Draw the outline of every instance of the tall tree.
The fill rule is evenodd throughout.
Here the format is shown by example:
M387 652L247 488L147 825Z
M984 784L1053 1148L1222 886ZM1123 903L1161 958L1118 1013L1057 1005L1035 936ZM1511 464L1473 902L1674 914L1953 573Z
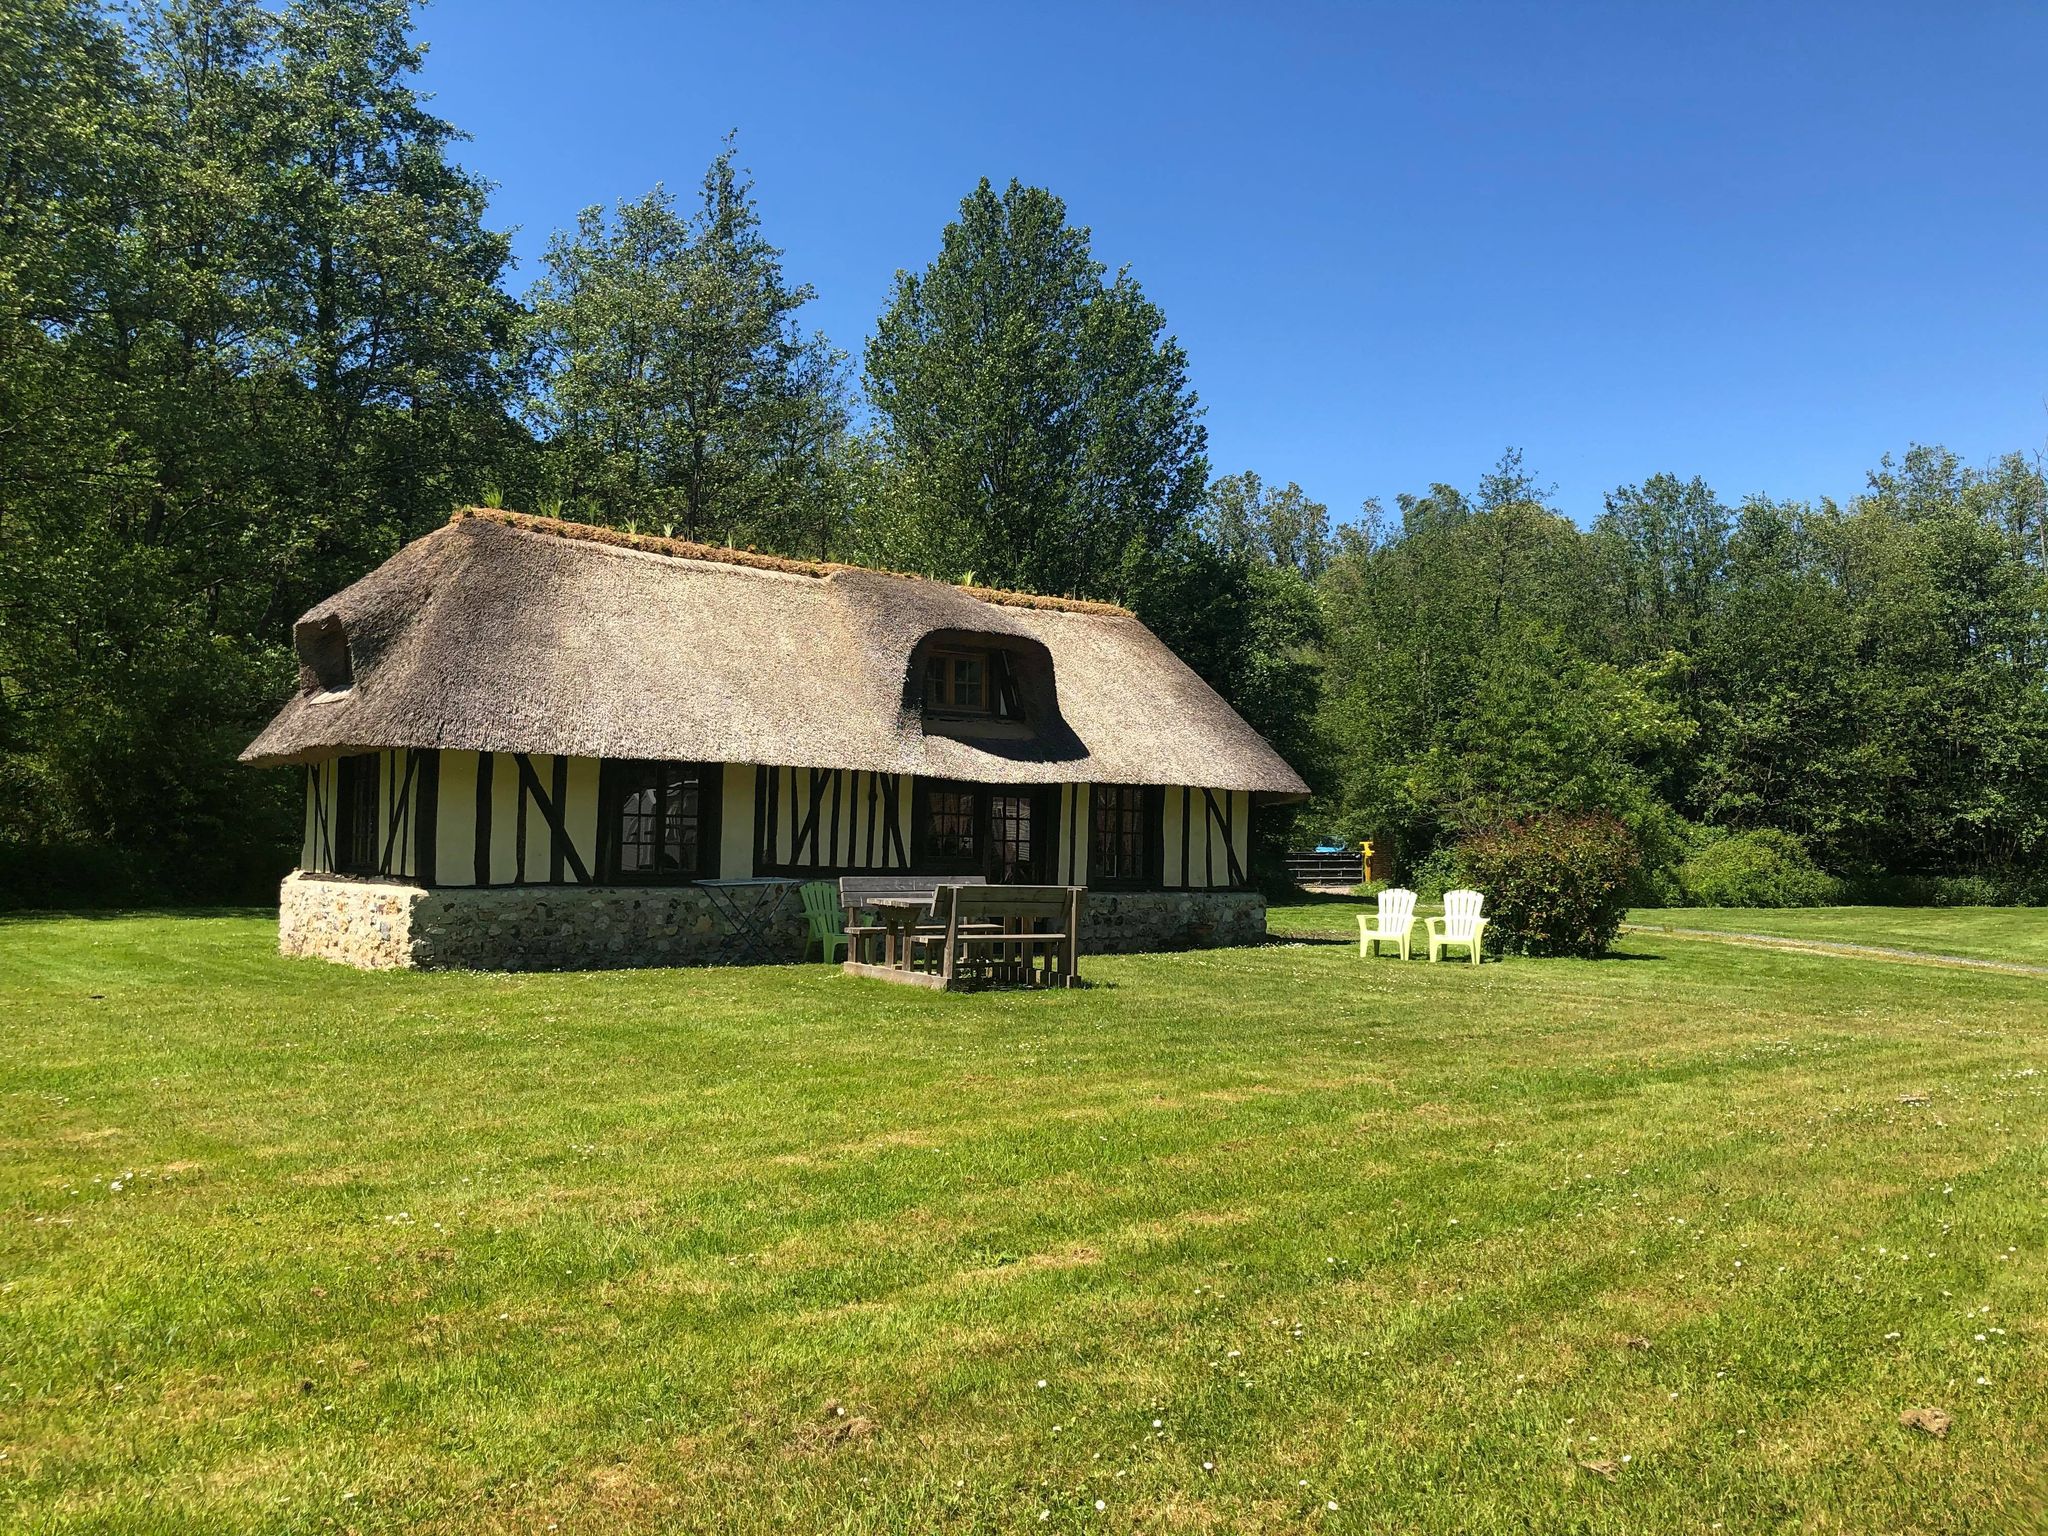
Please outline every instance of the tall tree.
M1206 483L1205 436L1184 353L1127 269L1113 276L1092 256L1089 231L1068 224L1064 203L1048 191L1013 182L1000 194L984 179L943 233L939 255L922 273L902 272L865 356L867 388L891 473L892 517L885 530L895 561L931 572L1056 593L1119 596L1141 578L1136 563L1167 547L1195 516Z
M40 281L31 339L4 320L0 392L35 391L36 467L0 491L0 700L0 776L32 788L7 835L101 841L194 878L244 856L269 865L290 821L288 785L236 769L232 754L290 683L287 620L476 492L487 470L479 459L506 430L498 355L512 307L497 285L507 245L482 227L484 187L446 158L455 130L426 111L410 80L420 61L405 0L306 0L275 12L251 0L168 0L123 12L124 27L88 6L43 3L25 18L30 40L0 31L30 66L16 86L53 90L32 176L15 176L0 223L0 272L74 270L67 281ZM63 219L35 217L39 185L64 188Z
M698 207L686 215L662 187L619 207L610 221L599 207L584 210L573 233L557 233L544 256L544 274L530 293L529 347L536 374L529 414L549 446L550 482L560 495L605 521L671 528L684 536L828 553L845 492L843 358L819 334L804 335L796 317L815 292L785 280L781 253L763 234L750 180L737 168L730 139L703 177Z
M1631 661L1651 659L1668 651L1690 653L1697 645L1724 576L1732 516L1699 477L1683 483L1674 475L1658 474L1637 486L1623 486L1607 494L1604 513L1595 524L1594 539L1611 567L1606 578L1613 585L1619 631L1611 640Z
M1220 478L1207 489L1201 521L1205 532L1225 551L1248 553L1257 559L1291 568L1311 581L1320 575L1330 559L1332 538L1328 507L1310 498L1294 481L1276 489L1267 487L1254 471Z

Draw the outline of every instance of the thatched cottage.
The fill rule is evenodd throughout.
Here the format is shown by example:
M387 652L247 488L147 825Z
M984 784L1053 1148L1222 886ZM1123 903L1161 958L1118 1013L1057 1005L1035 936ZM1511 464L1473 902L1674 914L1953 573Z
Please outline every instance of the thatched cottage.
M304 769L306 803L302 859L281 893L281 947L364 964L526 968L678 963L751 955L795 958L802 934L794 881L870 871L1089 887L1087 941L1095 950L1242 941L1264 934L1264 907L1247 870L1252 805L1304 796L1306 785L1255 731L1127 611L1108 605L965 588L854 567L798 562L490 510L471 510L419 540L297 622L299 689L242 759Z

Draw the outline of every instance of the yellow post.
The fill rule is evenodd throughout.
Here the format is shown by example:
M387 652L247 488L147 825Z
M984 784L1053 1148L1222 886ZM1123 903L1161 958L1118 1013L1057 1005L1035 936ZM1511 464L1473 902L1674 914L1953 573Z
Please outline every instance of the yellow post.
M1373 863L1374 845L1372 840L1366 840L1361 844L1362 856L1362 882L1370 882L1373 878Z

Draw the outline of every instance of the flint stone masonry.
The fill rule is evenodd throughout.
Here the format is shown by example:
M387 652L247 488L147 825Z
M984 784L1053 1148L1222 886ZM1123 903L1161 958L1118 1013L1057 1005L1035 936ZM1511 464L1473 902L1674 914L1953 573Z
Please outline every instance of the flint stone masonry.
M395 881L293 873L281 886L279 952L287 957L314 956L370 969L403 968L413 964L412 911L427 893L417 886Z
M401 881L296 872L281 889L279 948L287 956L316 956L368 969L570 970L748 963L756 959L736 937L726 904L754 911L761 951L772 960L794 962L803 955L807 928L797 887L728 889L523 886L488 888L424 888ZM1118 953L1256 943L1265 939L1265 903L1256 892L1198 891L1194 892L1089 892L1084 909L1083 953Z
M1214 891L1118 892L1090 890L1085 900L1082 925L1083 953L1123 953L1245 945L1262 943L1267 936L1265 900L1258 892Z

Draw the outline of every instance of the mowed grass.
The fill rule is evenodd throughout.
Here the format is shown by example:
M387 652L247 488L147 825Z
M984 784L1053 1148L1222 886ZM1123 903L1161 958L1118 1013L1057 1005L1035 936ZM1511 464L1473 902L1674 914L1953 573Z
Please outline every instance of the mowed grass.
M2048 909L2003 907L1914 908L1871 905L1792 909L1645 908L1630 912L1630 922L1808 940L1892 947L1963 957L2048 966Z
M947 997L800 968L534 976L368 974L276 956L265 916L12 921L0 940L0 1524L33 1531L2038 1531L2048 1496L2048 987L2031 978L1633 937L1611 961L1403 967L1335 944L1093 961L1088 992ZM1952 1412L1945 1441L1900 1427L1902 1409Z
M1285 937L1351 937L1355 947L1359 916L1376 916L1377 898L1299 891L1289 901L1268 903L1268 929L1273 935ZM1442 913L1441 902L1421 902L1416 909L1418 919ZM1425 954L1422 925L1419 920L1415 931L1418 954Z

